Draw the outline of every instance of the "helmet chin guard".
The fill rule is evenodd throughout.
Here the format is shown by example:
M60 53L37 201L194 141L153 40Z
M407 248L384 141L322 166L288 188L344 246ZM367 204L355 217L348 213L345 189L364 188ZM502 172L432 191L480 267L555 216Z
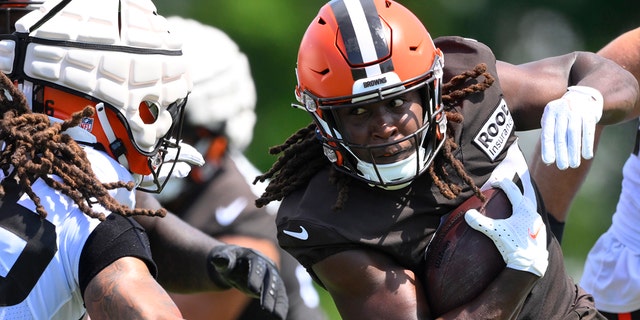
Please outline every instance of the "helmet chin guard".
M365 180L374 181L379 181L377 185L389 190L394 190L403 188L409 185L414 177L418 174L419 168L416 164L420 163L418 157L425 157L425 149L419 146L419 150L407 158L390 164L375 164L362 161L358 161L357 169Z

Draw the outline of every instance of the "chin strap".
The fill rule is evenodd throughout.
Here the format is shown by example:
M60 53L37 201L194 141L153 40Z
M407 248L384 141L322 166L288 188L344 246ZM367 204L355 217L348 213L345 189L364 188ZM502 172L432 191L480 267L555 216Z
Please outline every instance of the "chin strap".
M122 142L118 139L116 137L110 125L106 112L106 108L102 102L96 105L96 111L102 128L106 136L109 141L109 148L118 162L127 168L129 168L128 162L125 155L125 148Z

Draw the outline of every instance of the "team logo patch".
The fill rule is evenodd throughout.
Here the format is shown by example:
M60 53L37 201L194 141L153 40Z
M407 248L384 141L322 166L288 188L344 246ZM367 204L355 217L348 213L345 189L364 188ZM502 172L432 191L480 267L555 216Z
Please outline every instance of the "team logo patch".
M91 132L93 128L93 119L91 118L83 117L79 125L79 127L89 132Z
M514 121L512 117L505 101L502 98L498 106L487 120L479 132L474 138L474 142L493 162L501 152L505 149L507 140L514 129Z

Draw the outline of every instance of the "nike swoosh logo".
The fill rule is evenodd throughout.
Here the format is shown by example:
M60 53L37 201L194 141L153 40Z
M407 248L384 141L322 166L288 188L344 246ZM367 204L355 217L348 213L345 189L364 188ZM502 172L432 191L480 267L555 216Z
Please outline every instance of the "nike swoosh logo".
M216 208L215 215L216 219L221 226L227 226L231 224L242 212L247 206L248 202L247 198L239 197L234 200L233 202L226 206L221 206Z
M301 231L298 232L294 231L287 230L283 230L284 233L292 237L302 240L307 240L309 236L307 231L304 227L300 226Z
M534 233L531 232L531 229L528 229L529 236L534 240L536 240L537 237L539 233L542 228L543 224L540 224L538 227L536 232Z

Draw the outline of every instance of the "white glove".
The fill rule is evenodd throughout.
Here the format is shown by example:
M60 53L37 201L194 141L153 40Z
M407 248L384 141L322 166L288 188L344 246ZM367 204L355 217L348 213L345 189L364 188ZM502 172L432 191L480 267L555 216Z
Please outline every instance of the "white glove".
M186 143L180 142L180 152L177 159L176 158L177 148L168 148L166 153L164 156L164 165L160 168L160 172L158 174L158 181L162 184L169 178L185 178L190 172L192 166L202 166L205 162L203 156L192 146ZM153 175L143 176L139 186L148 188L155 186ZM176 162L170 177L169 172L174 161Z
M540 277L544 276L548 265L547 236L544 222L531 201L522 195L519 189L511 180L506 179L493 184L493 186L501 188L506 194L513 206L512 215L506 219L493 219L485 216L473 208L465 213L465 220L470 226L486 235L492 240L503 257L507 267L512 269L530 272Z
M562 170L570 167L575 168L579 166L581 161L580 155L586 159L592 159L594 152L595 128L602 115L603 109L603 98L601 93L596 89L584 86L571 86L561 98L548 103L541 118L541 155L544 163L549 164L556 162L557 167Z

